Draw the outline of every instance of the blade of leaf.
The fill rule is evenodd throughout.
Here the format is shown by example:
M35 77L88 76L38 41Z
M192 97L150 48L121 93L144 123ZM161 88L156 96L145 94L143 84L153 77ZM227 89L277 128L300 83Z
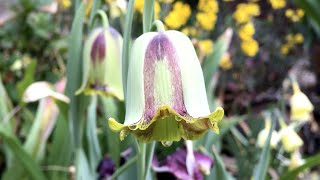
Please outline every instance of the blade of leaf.
M145 33L150 31L153 19L154 9L154 0L147 0L149 1L144 1L143 18L143 32Z
M70 36L69 43L69 47L67 69L67 80L66 93L70 99L70 107L68 115L69 115L70 130L72 135L72 144L76 147L80 147L82 142L81 143L82 135L82 127L85 115L83 114L84 110L84 104L81 99L81 96L75 96L75 91L80 87L81 81L81 64L82 44L83 26L85 15L86 5L84 1L82 1L77 11L73 21Z
M92 96L91 98L91 102L88 108L87 119L87 124L86 131L87 139L89 147L89 160L91 168L91 171L95 172L96 167L97 167L100 160L102 158L99 142L97 135L97 127L96 123L97 117L96 119L97 105L97 96Z
M125 23L124 34L123 42L122 61L122 70L123 88L124 96L126 99L126 89L128 70L128 63L130 50L131 34L132 28L132 24L134 9L134 4L135 0L130 0L128 6Z
M33 160L23 148L17 139L10 133L6 130L4 126L0 125L0 136L3 141L10 149L13 153L16 159L19 163L19 166L24 168L24 170L31 179L40 180L45 179L45 177L41 170L40 166ZM19 176L15 170L13 165L13 167L12 171L8 171L3 175L2 179L6 180L7 179L14 179L13 174L17 179L22 179L23 177L24 176Z
M288 180L297 179L298 174L303 171L310 168L320 165L320 154L316 154L318 155L315 155L306 159L304 164L284 174L280 179L283 180Z
M95 178L94 174L91 174L89 164L87 160L86 156L82 148L76 151L76 179L82 180L91 179L95 179L94 176Z
M269 163L270 157L270 144L272 132L274 131L275 127L275 120L276 119L272 118L272 122L270 130L268 134L268 136L264 147L263 148L262 152L260 156L258 164L257 164L253 174L253 178L254 180L258 180L265 179L265 178L267 171Z

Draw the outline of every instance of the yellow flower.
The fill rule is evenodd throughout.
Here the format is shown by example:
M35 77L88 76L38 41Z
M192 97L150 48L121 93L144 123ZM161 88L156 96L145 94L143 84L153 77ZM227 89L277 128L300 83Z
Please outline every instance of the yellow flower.
M63 8L61 9L66 9L70 8L71 4L71 0L57 0L58 5L61 7Z
M269 0L270 3L273 9L280 9L286 6L286 0Z
M242 51L245 52L243 53L250 57L254 57L257 53L259 49L259 46L257 41L253 39L250 39L243 41L241 44Z
M294 37L294 39L295 43L300 44L302 44L304 42L304 38L302 34L301 33L297 33Z
M190 27L186 27L181 30L181 32L188 36L196 36L197 34L197 29L195 27L189 26Z
M227 70L231 69L233 64L232 63L230 53L225 53L222 57L222 59L220 61L220 66L223 70Z
M240 3L239 5L238 3L236 10L233 15L233 17L236 21L237 23L242 24L240 23L245 23L251 20L252 17L260 15L260 9L258 5L254 3Z
M143 13L144 1L145 0L136 0L134 4L134 9L142 14ZM154 6L154 13L155 19L159 19L159 14L161 10L160 5L158 1L155 1Z
M285 14L287 18L291 18L294 14L295 13L294 10L291 9L287 9L285 12Z
M288 44L283 44L281 47L281 54L283 55L287 55L289 52L291 48L292 47Z
M173 8L171 12L165 17L164 21L166 25L170 28L174 29L178 29L179 28L186 23L191 14L191 9L189 5L180 1L177 1L173 6Z
M304 164L306 162L304 161L306 160L302 159L301 154L299 151L296 151L292 153L291 156L289 167L289 171L290 170L294 169Z
M304 14L304 10L300 9L298 9L297 8L296 13L299 18L302 18L303 17L305 13Z
M255 30L254 26L252 22L249 22L244 25L242 26L241 27L239 31L239 35L242 40L247 40L252 39L253 34L254 36Z
M264 148L271 126L271 119L269 114L265 119L264 121L265 123L265 128L259 132L257 140L257 146L262 148L263 146ZM277 145L280 140L280 137L278 133L274 130L273 129L271 136L270 144L271 148L276 148Z
M200 40L199 43L200 48L202 53L204 53L206 55L210 54L213 50L213 43L210 39L206 39L204 40Z
M306 95L302 92L301 91L297 83L295 81L293 84L292 82L293 91L293 95L290 99L291 113L291 119L294 121L302 121L309 120L310 118L310 114L314 109L313 105L312 104Z
M204 12L215 14L219 11L219 9L218 2L215 0L199 0L198 6L198 10Z
M302 140L299 136L294 130L292 126L287 126L289 127L282 127L282 128L279 133L281 138L282 143L285 151L288 152L292 152L296 150L301 146L303 145L303 141Z
M203 29L209 31L213 29L216 21L217 20L217 16L215 14L211 13L207 13L199 12L198 14L197 12L196 18L200 25Z

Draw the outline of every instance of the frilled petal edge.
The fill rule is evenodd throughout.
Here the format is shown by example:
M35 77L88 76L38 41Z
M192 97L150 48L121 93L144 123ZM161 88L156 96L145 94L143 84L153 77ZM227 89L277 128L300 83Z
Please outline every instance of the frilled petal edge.
M130 132L134 134L139 140L143 142L160 141L178 141L182 138L188 140L192 140L200 138L208 129L212 129L215 133L219 134L218 122L223 118L224 114L224 110L220 107L216 108L216 110L207 116L196 118L186 115L187 116L182 116L166 105L159 107L153 118L149 121L146 121L142 118L139 122L131 125L124 125L117 122L114 118L109 118L108 122L109 126L112 130L117 132L120 131L120 139L123 140Z

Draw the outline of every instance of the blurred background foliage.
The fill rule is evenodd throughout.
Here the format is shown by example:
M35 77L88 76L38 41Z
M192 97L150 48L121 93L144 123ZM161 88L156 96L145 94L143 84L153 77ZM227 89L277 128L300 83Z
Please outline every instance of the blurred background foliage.
M221 105L225 111L225 117L222 121L219 136L210 131L201 139L194 142L194 150L206 154L215 160L210 175L201 177L207 179L319 179L320 149L320 85L318 80L320 76L320 1L314 0L155 0L154 9L154 18L164 21L166 29L178 30L190 37L197 51L203 70L211 109ZM108 97L89 98L83 95L75 96L74 92L79 88L81 80L81 65L82 43L91 29L90 24L97 9L102 9L108 14L110 25L115 28L124 36L127 21L125 16L130 11L126 0L89 0L84 3L79 0L15 0L11 1L0 1L0 120L0 170L2 179L90 179L111 177L121 179L137 177L136 155L139 151L132 136L120 142L118 134L110 131L106 119L110 117L124 118L124 103ZM135 0L133 8L131 40L143 34L143 0ZM38 102L26 103L24 96L26 90L33 82L44 81L50 83L35 88L33 92L41 94L43 87L52 89ZM182 141L167 147L156 144L155 155L161 162L185 146ZM161 173L149 170L146 178L175 178L173 173ZM310 115L302 121L293 119L296 108L305 110ZM63 93L64 89L71 103L56 97L51 91ZM298 93L302 91L306 94L307 100ZM301 91L295 91L295 82ZM63 79L67 76L69 81L65 84ZM292 100L294 95L298 95L298 100ZM293 131L288 130L286 126L293 127ZM273 145L272 140L281 142ZM286 149L293 146L293 151ZM266 129L264 135L260 134Z

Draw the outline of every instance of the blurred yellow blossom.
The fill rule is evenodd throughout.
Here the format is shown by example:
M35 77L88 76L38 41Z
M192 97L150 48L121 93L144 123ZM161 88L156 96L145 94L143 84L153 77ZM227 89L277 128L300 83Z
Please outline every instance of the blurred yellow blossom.
M70 8L71 4L71 0L57 0L57 2L60 8L61 7L62 9L66 9Z
M197 29L196 28L192 26L189 26L184 28L180 31L183 33L188 36L196 36L197 34Z
M307 96L302 92L301 91L297 82L293 82L292 85L293 90L293 94L291 98L290 97L291 115L291 120L296 121L300 121L298 120L305 121L310 119L310 114L314 109L314 107Z
M200 40L199 43L199 47L202 53L206 55L210 54L213 50L213 43L210 39L206 39L204 40Z
M300 166L304 164L305 162L305 161L303 158L302 160L301 153L297 150L291 154L290 162L289 166L289 170L291 170Z
M241 46L241 48L244 53L245 54L250 57L254 57L257 53L259 49L259 46L257 41L253 39L247 39L249 40L242 41Z
M279 132L284 149L287 152L292 152L296 150L303 145L303 141L302 140L296 132L294 131L293 126L287 126L287 128L285 124L285 126L282 126L280 132Z
M297 22L301 20L304 16L304 11L301 9L294 10L292 9L287 9L285 13L286 17L289 19L293 22Z
M218 12L219 11L218 2L215 0L199 0L198 6L197 7L199 11L205 12L209 13L210 12L214 14Z
M291 48L291 46L290 45L286 43L287 44L283 44L281 47L281 54L283 55L287 55L289 52Z
M271 121L270 117L269 117L264 120L265 122L265 128L259 132L257 140L257 146L261 148L264 147L267 140L268 136L271 126ZM270 144L271 148L276 148L277 145L280 140L280 137L278 133L274 130L273 129L271 136Z
M252 22L249 22L245 24L240 27L239 33L239 37L243 40L247 40L251 39L255 32L255 30L254 26Z
M210 13L206 13L200 12L201 13L197 13L196 18L202 28L208 31L212 30L214 26L217 19L217 16L214 14Z
M301 33L297 33L294 37L294 39L295 43L300 44L302 44L304 42L304 38L302 34Z
M135 0L134 7L134 9L142 14L143 13L144 1L145 0ZM154 4L154 15L155 19L159 19L159 14L161 10L161 9L160 5L158 1L155 1Z
M197 7L199 12L196 14L196 18L200 26L205 30L209 31L213 29L215 24L217 20L217 14L219 10L218 2L215 0L199 0L198 6Z
M227 70L231 69L233 64L232 65L231 57L230 53L227 52L226 54L225 52L220 61L220 66L223 70Z
M242 24L240 23L245 23L251 20L251 18L256 16L260 15L260 8L257 4L253 3L241 3L237 5L236 10L233 15L233 17L236 21L237 23Z
M180 1L177 1L173 6L173 8L169 13L164 19L165 24L170 28L173 29L177 29L179 28L186 23L189 18L191 14L191 9L189 5Z
M286 0L269 0L270 3L273 9L280 9L286 6Z

